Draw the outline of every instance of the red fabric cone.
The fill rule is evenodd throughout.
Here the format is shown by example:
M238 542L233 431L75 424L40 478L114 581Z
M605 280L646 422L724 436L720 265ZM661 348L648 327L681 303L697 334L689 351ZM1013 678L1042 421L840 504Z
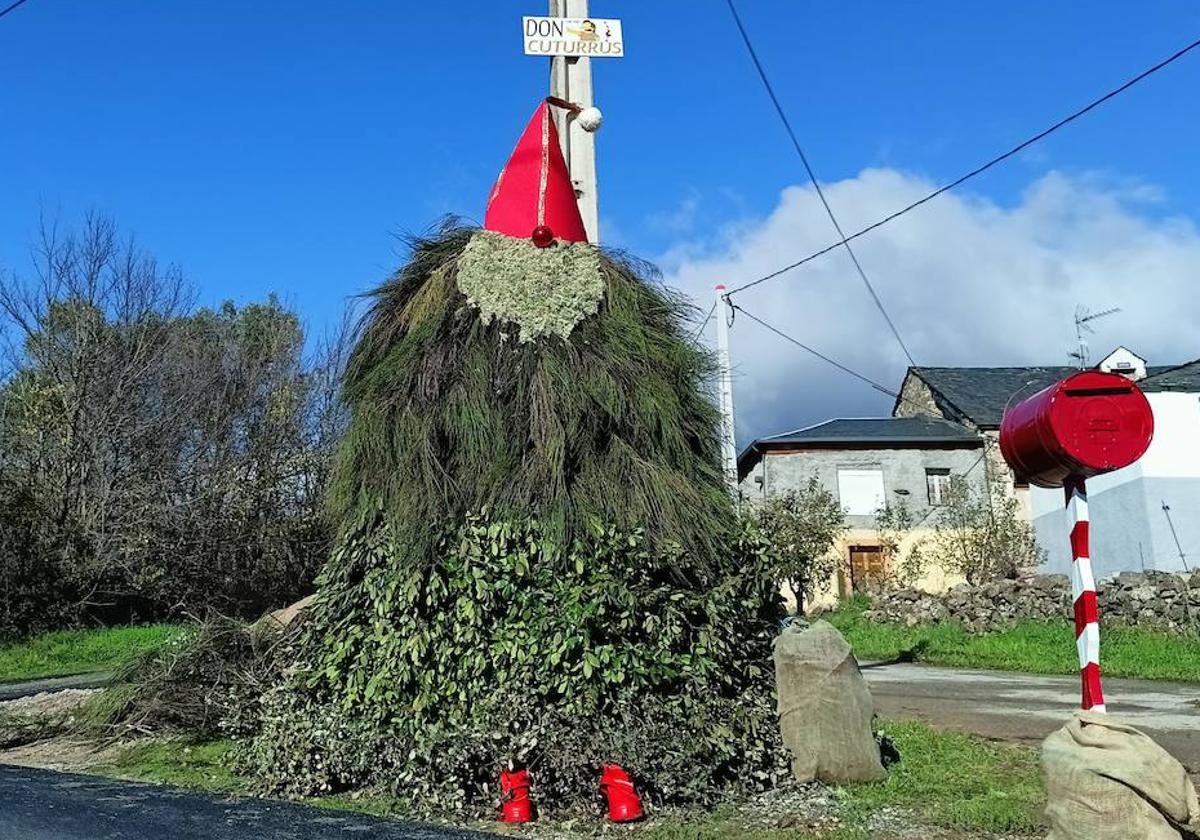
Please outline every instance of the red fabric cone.
M573 242L587 242L587 236L567 167L560 148L557 130L547 104L542 103L537 108L491 192L483 224L486 230L519 238L531 238L535 228L547 227L556 239Z

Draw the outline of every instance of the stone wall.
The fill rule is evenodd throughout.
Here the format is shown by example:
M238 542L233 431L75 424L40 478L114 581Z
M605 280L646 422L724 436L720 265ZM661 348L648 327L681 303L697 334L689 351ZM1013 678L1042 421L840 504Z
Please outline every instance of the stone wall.
M902 498L914 522L932 523L943 508L929 506L926 470L932 468L948 469L952 474L966 477L976 489L983 489L986 472L980 465L980 447L978 442L964 441L962 445L951 448L906 448L824 449L815 448L792 451L765 452L758 465L741 481L740 490L743 498L753 503L791 491L801 491L814 476L825 489L840 500L839 471L846 468L877 469L882 472L885 500L893 505ZM846 514L844 523L851 528L876 528L875 514L866 515Z
M914 589L899 590L877 599L867 616L870 620L912 626L940 621L959 621L972 633L1004 628L1024 618L1070 620L1073 615L1073 602L1069 578L1064 575L1044 575L1021 580L1003 580L980 585L963 584L944 594L936 595ZM1165 630L1200 629L1200 574L1200 570L1189 576L1166 572L1124 573L1097 581L1097 588L1101 625L1110 622Z

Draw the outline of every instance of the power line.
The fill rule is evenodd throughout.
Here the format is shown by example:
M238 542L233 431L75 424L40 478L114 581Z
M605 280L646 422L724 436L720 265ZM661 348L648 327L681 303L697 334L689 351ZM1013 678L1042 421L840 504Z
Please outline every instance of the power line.
M1199 38L1134 77L1047 128L925 196L839 241L831 244L793 263L731 290L728 294L732 295L772 279L807 263L882 226L979 175L1020 152L1132 87L1200 46Z
M714 301L705 319L704 320L691 336L692 344L697 342L712 318L717 306L717 302Z
M863 374L822 353L774 327L746 310L737 304L729 302L732 309L743 314L760 325L773 333L843 372L864 382L876 390L896 399L900 399L900 395Z
M834 213L804 152L768 77L738 13L733 0L726 0L740 34L769 97L816 192L840 239L840 245L844 246L856 270L894 337L912 366L917 364L854 252Z
M20 6L24 4L28 0L16 0L12 4L0 11L0 18L1 18L13 11Z
M869 377L832 358L791 336L749 312L739 305L731 301L727 301L731 309L744 315L779 337L843 372L867 384L874 389L892 398L898 402L904 402L917 409L919 414L928 415L928 406L905 397L900 393L881 384Z

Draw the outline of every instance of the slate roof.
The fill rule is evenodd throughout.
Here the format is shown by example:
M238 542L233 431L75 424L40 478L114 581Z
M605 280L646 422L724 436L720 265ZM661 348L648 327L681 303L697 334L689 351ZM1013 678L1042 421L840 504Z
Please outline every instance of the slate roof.
M1200 393L1200 359L1177 366L1165 368L1148 368L1148 376L1138 383L1139 387L1146 392L1177 392Z
M816 425L756 440L743 450L738 459L739 473L742 477L756 465L763 452L773 449L811 448L834 449L841 447L858 449L869 448L909 448L959 446L963 448L976 448L982 446L982 439L974 432L956 423L928 416L912 417L848 418L832 419Z
M803 443L896 443L911 444L936 442L940 443L964 441L980 442L978 435L958 424L942 419L925 416L912 417L846 418L832 419L816 425L786 433L767 437L756 442L764 444Z
M1032 394L1075 372L1078 368L1067 366L1047 367L910 367L910 374L918 377L929 386L940 409L946 414L985 429L998 429L1005 409L1009 404ZM1147 377L1137 384L1146 391L1165 390L1187 390L1182 383L1200 386L1200 360L1187 365L1147 367ZM1177 372L1172 380L1161 380L1157 377ZM1169 381L1178 387L1166 387Z
M1077 368L1063 367L912 367L909 372L925 382L933 392L934 399L943 413L968 421L982 428L998 427L1005 409L1014 394L1029 395L1074 372Z

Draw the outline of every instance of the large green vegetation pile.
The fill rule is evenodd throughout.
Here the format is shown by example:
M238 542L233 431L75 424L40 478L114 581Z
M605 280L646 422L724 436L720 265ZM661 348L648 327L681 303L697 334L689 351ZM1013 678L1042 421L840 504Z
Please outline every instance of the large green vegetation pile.
M605 257L599 262L604 291L597 313L574 327L567 341L555 335L521 342L522 324L482 317L456 284L458 259L474 235L495 236L452 227L435 238L415 241L410 263L374 293L374 303L349 362L342 392L351 417L333 469L332 494L334 520L350 525L379 509L400 540L428 546L447 526L455 527L467 512L487 508L498 517L537 517L551 538L563 544L596 522L644 527L653 547L684 546L693 565L715 560L735 526L733 509L718 470L718 415L707 392L712 370L711 355L687 341L681 326L687 305L638 276L642 266ZM496 283L521 283L501 251L496 256ZM572 295L544 299L546 309L577 306ZM512 249L538 251L530 243L510 239ZM406 563L428 563L428 551L415 553ZM579 279L566 272L560 281L568 286Z
M686 340L681 303L645 279L640 266L600 255L603 293L596 310L568 332L520 340L520 323L484 317L455 283L459 257L473 233L453 228L415 244L410 263L379 290L349 365L343 393L351 416L333 477L333 506L341 531L299 646L299 672L265 700L261 734L243 752L244 760L276 790L304 794L367 787L386 789L431 809L491 810L498 771L510 762L531 768L542 808L592 802L602 761L623 762L652 797L664 801L698 801L771 784L785 768L774 718L770 647L782 610L765 545L740 529L717 465L717 417L706 392L711 359ZM496 275L504 282L523 282L503 256ZM539 323L556 323L555 313L534 313Z

